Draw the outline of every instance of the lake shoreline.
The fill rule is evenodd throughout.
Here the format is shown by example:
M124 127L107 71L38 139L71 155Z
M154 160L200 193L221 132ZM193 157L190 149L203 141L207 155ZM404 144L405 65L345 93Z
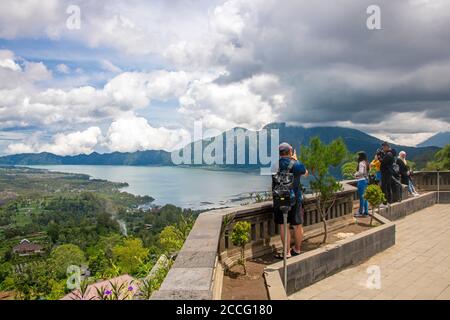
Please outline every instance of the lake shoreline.
M139 196L149 196L155 199L150 205L162 206L169 204L188 209L199 210L237 206L250 200L250 193L268 192L270 185L270 177L257 174L260 170L219 170L219 168L207 168L195 166L149 166L97 165L15 165L19 167L25 167L33 169L42 169L57 172L79 174L85 174L91 179L97 179L126 184L121 190Z

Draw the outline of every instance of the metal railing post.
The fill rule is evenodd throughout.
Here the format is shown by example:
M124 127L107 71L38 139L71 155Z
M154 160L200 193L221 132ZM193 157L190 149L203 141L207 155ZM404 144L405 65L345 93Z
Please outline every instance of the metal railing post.
M440 199L440 176L439 172L440 172L439 168L437 168L437 202L439 205Z
M283 259L284 279L284 285L286 293L287 291L287 250L288 246L287 242L288 236L287 232L288 232L287 222L288 216L288 210L286 209L284 210L283 211L284 233L283 250Z

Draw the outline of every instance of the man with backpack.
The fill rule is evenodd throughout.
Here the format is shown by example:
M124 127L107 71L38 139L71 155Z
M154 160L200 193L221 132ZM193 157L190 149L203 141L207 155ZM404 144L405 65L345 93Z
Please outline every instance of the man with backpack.
M274 173L272 181L272 186L274 206L274 221L280 229L280 234L283 244L285 238L283 224L283 210L288 211L288 230L290 225L294 226L294 232L295 244L294 248L290 249L290 231L287 232L286 251L285 253L287 258L300 254L302 239L303 241L303 230L302 226L303 222L302 197L302 193L300 181L301 175L308 176L308 172L303 164L298 161L292 146L287 143L281 143L279 146L279 154L280 158L273 169ZM278 254L277 258L283 259L283 254Z

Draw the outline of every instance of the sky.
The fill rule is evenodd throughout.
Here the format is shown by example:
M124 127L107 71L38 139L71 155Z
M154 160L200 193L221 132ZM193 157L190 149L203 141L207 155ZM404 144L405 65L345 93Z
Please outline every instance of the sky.
M269 123L282 121L292 125L315 126L341 126L359 129L382 139L406 145L414 145L441 131L450 131L450 0L379 0L379 29L368 28L367 21L373 15L366 10L374 1L356 0L315 1L301 0L239 0L219 1L213 0L129 1L1 0L0 5L0 154L49 151L63 156L83 153L161 149L171 151L190 141L195 123L200 120L204 129L223 131L237 126L257 130Z

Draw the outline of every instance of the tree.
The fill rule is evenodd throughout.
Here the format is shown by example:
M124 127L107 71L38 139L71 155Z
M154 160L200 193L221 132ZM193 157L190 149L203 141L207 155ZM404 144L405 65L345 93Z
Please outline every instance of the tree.
M335 192L342 190L342 185L330 173L330 167L338 167L346 157L348 153L344 141L340 138L333 141L329 145L322 143L319 137L314 137L310 139L309 146L302 147L300 157L301 160L308 169L312 177L310 183L310 187L315 194L317 207L320 214L324 229L324 233L323 244L327 239L327 225L326 220L329 210L333 205L337 197Z
M245 246L250 240L250 236L251 224L248 222L242 221L238 221L234 226L232 231L231 238L233 245L238 246L240 247L241 251L241 256L239 260L238 259L238 264L242 265L244 270L244 274L247 274L246 266L245 261Z
M122 245L118 245L114 247L112 251L114 260L122 271L129 274L135 274L139 269L139 264L147 259L148 255L148 249L144 248L143 245L142 240L134 238L130 238L124 240Z
M381 189L379 185L378 185L373 184L368 186L364 194L364 198L368 201L372 208L372 213L370 223L371 226L373 221L374 211L375 207L379 207L382 202L386 201L385 196Z
M434 160L427 163L426 168L428 170L438 170L436 169L443 170L450 170L450 144L447 144L444 148L437 152L434 157Z
M164 249L168 253L172 253L180 250L185 240L188 236L193 226L195 219L190 215L182 215L176 225L171 225L167 226L161 231L159 239L160 243Z
M48 225L47 229L47 233L52 243L56 243L57 242L59 237L60 229L59 225L53 221L51 221Z
M17 266L17 270L12 275L13 286L16 293L16 297L20 299L26 300L44 298L51 293L52 289L50 279L51 281L51 275L48 271L48 265L44 262L37 261L35 262L25 263Z
M168 226L167 226L161 231L159 240L161 245L167 253L172 253L176 252L180 250L185 240L184 235L176 226L172 225Z
M341 168L341 172L342 176L346 179L353 179L356 170L355 170L357 166L357 162L353 161L351 162L347 162L343 164Z
M49 262L51 269L59 280L65 277L68 266L73 265L81 266L85 264L86 260L84 252L77 246L73 244L65 244L59 246L52 250L50 257Z
M105 253L102 249L94 248L90 248L89 251L88 265L92 276L93 275L96 277L101 278L105 275L105 271L110 267L110 262Z

